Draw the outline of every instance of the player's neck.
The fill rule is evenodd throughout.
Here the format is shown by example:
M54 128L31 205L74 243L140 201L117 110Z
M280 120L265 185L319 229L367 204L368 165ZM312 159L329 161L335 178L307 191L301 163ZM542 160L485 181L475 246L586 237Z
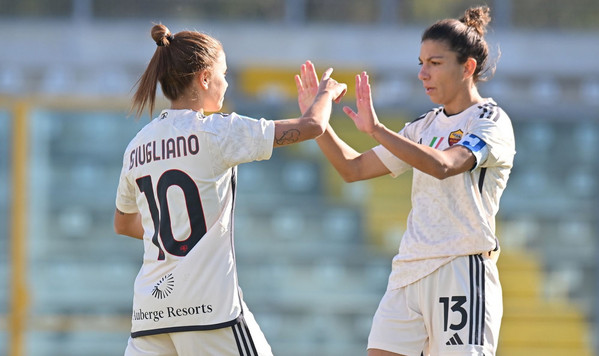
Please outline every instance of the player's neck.
M475 86L469 90L464 92L464 95L459 96L454 99L451 103L444 105L444 111L448 116L457 114L478 103L480 103L485 100L479 93Z
M174 110L191 110L202 113L202 115L204 111L202 103L201 105L201 100L196 99L194 100L188 100L185 98L175 100L171 101L171 105L170 108Z

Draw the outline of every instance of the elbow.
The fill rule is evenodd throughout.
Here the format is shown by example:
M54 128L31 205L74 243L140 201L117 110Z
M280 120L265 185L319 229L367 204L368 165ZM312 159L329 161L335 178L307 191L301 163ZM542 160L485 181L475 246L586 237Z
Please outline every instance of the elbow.
M341 176L345 183L353 183L361 180L358 176L351 174L347 174L347 173L345 174L341 174Z
M352 183L372 178L378 176L378 174L373 175L368 165L364 165L364 160L362 155L352 158L347 156L340 164L338 163L334 165L338 173L345 183Z
M444 155L429 163L428 165L428 174L440 180L442 180L470 170L476 166L476 159L470 151L465 148L461 151L469 153L467 157L462 154L461 156L456 156L456 154L450 155Z
M344 170L338 170L338 172L341 177L345 183L352 183L364 180L365 178L362 176L360 171L355 169L352 169L352 167L346 167L346 169Z
M361 180L357 175L358 174L354 174L352 170L345 167L341 167L338 165L334 165L335 169L341 178L345 183L352 183Z
M308 117L304 117L306 124L306 131L309 139L314 139L322 135L326 130L328 124L328 120L319 120L313 116Z
M327 122L317 121L318 120L313 120L312 124L311 122L310 133L314 136L311 138L316 138L322 135L326 130L327 126Z
M324 125L323 123L318 123L314 128L316 134L315 138L321 136L325 132L327 127L327 123L325 121Z
M431 170L429 174L434 177L440 180L443 180L452 176L455 175L450 167L446 165L440 165Z
M431 174L431 175L439 180L443 180L449 177L449 175L443 170L438 170L432 173Z

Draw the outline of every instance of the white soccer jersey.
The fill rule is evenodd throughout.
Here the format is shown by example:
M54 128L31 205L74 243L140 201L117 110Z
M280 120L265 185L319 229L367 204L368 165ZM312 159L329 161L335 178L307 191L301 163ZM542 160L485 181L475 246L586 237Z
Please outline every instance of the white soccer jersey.
M274 136L274 122L266 119L255 120L235 114L215 114L208 116L189 110L164 110L160 115L143 128L129 144L124 154L123 165L117 192L116 205L119 210L126 213L140 212L144 231L144 250L143 265L135 280L132 322L132 337L169 332L212 329L234 325L240 315L241 309L235 260L233 233L233 216L237 165L246 162L269 159L272 153Z
M413 173L412 196L412 209L408 217L407 229L401 240L398 254L394 257L392 270L389 280L389 289L400 288L428 275L457 256L484 253L495 249L499 246L495 233L495 217L499 207L499 201L508 179L515 153L515 144L513 130L509 117L491 98L482 103L474 105L462 112L448 117L442 107L432 110L404 127L399 133L412 141L443 150L455 144L467 146L476 156L476 165L469 171L441 180L415 169ZM394 177L412 168L381 145L373 149Z

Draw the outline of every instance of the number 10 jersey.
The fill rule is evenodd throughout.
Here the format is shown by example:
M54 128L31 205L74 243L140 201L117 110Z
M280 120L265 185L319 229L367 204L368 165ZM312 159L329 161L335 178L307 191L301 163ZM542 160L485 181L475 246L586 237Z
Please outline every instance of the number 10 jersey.
M204 330L226 327L236 323L242 312L235 260L233 225L237 165L246 162L269 159L272 153L274 136L274 121L262 119L257 120L235 114L215 114L208 116L189 110L164 110L160 115L143 128L129 144L125 152L116 198L116 208L125 213L140 213L144 232L144 249L143 264L135 280L132 320L132 337L181 331Z

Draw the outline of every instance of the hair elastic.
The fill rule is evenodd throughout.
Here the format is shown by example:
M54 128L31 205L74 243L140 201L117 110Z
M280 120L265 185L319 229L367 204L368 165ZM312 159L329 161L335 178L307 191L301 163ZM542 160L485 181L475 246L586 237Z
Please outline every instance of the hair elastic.
M163 38L158 41L156 41L157 46L165 46L164 42L164 38L165 38L169 40L169 42L174 40L174 36L171 34L167 35L169 36L164 36Z

